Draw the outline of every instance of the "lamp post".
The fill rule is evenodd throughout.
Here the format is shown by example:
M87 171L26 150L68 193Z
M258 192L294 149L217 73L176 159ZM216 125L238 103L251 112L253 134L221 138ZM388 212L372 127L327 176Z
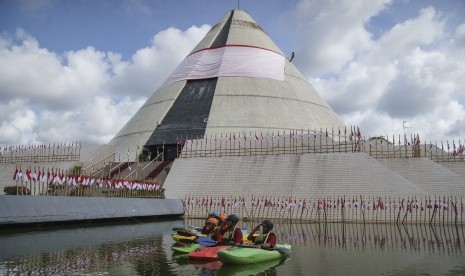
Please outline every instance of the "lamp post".
M407 141L406 136L405 129L410 127L406 126L406 123L411 121L404 120L403 123L403 130L404 140L404 144L408 143L405 141Z

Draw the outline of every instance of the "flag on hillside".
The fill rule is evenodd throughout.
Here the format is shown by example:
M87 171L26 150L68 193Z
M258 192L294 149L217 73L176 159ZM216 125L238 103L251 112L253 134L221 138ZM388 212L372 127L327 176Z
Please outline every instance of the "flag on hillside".
M17 175L19 171L17 167L16 167L15 171L13 175L13 181L16 181L17 179Z
M25 174L24 177L24 181L27 182L31 180L31 171L28 169L27 169Z
M38 182L41 183L42 177L42 172L40 170L40 166L39 169L37 177Z
M32 180L37 181L38 176L37 173L36 169L35 169L31 176L32 176Z

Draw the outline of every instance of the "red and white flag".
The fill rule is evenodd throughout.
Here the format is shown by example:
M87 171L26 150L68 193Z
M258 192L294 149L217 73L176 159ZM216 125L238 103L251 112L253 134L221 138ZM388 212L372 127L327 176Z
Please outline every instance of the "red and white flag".
M19 178L17 176L19 172L18 168L16 168L14 173L13 176L13 180L15 181Z

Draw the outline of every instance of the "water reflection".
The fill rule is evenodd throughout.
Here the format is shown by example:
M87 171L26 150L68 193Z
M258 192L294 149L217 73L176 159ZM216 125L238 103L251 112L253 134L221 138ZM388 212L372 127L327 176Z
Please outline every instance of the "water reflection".
M320 246L332 248L338 248L354 250L409 250L415 252L425 252L441 254L461 254L463 245L464 237L463 227L447 226L415 225L389 224L353 224L332 223L328 224L296 224L282 225L276 230L279 234L280 241L286 241L293 244Z
M465 273L465 256L462 252L465 234L463 226L402 225L384 224L299 224L275 223L275 229L279 242L291 242L293 253L290 258L267 263L254 264L245 266L223 265L219 262L201 263L189 261L186 254L176 254L171 251L171 247L174 242L170 236L172 227L185 223L196 225L201 224L201 220L179 221L180 220L102 225L89 225L85 227L43 227L26 230L0 230L0 275L71 275L94 274L127 275L258 275L292 275L325 274L329 275L382 274L455 274ZM255 222L239 225L250 229Z
M0 275L26 274L31 275L65 275L86 273L90 272L107 273L113 271L127 271L121 275L132 274L144 275L148 271L166 271L167 263L165 250L162 246L162 236L171 231L174 222L181 225L182 221L174 221L158 221L154 223L140 223L128 222L124 224L95 224L84 227L69 226L65 227L50 227L14 230L5 230L0 233ZM157 258L159 262L153 263L152 258Z

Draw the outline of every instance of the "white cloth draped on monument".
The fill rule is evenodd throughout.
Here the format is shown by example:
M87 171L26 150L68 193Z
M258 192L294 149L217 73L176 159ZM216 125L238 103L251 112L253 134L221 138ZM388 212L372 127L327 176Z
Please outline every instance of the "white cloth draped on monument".
M217 48L201 50L190 55L182 62L165 82L163 86L182 80L211 78L224 76L241 77L250 77L274 79L284 81L284 73L285 57L275 52L265 49L247 46L239 46L228 46Z

